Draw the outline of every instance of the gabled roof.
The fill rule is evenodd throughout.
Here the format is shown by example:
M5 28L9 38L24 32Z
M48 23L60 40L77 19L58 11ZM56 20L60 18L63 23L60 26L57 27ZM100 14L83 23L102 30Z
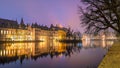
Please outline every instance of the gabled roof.
M18 28L18 24L17 21L5 19L0 18L0 28Z

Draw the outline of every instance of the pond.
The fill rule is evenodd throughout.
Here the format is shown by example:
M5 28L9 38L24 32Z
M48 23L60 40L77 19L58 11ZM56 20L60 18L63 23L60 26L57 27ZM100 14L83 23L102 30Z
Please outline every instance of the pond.
M113 42L114 41L84 41L81 43L69 43L51 42L41 42L17 43L0 43L0 68L97 68L97 67L102 60L106 54L109 48L112 46Z

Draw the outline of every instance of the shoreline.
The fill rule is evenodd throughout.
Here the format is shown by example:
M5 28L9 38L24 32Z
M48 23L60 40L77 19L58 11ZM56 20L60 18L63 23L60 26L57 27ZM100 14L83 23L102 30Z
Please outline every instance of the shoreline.
M109 49L107 54L105 56L101 62L98 66L98 68L120 68L120 39L119 41L115 41L111 48Z
M45 41L39 40L27 40L29 41L25 40L23 41L0 41L0 43L19 43L32 42L43 42ZM56 42L68 43L77 43L81 42L82 44L82 40L60 40Z

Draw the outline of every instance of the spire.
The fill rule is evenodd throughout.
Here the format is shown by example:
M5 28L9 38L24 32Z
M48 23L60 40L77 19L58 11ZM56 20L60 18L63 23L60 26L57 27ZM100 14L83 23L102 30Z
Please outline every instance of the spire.
M20 24L24 24L23 18L21 18L21 20Z
M26 26L24 23L24 21L22 17L21 20L20 25L22 29L23 27L23 30Z
M55 26L52 24L51 23L50 28L53 28Z

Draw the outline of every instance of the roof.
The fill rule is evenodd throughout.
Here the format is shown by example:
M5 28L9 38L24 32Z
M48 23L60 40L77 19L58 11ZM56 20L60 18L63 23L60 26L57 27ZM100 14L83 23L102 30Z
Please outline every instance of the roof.
M0 28L18 28L18 24L17 21L5 19L0 18Z

